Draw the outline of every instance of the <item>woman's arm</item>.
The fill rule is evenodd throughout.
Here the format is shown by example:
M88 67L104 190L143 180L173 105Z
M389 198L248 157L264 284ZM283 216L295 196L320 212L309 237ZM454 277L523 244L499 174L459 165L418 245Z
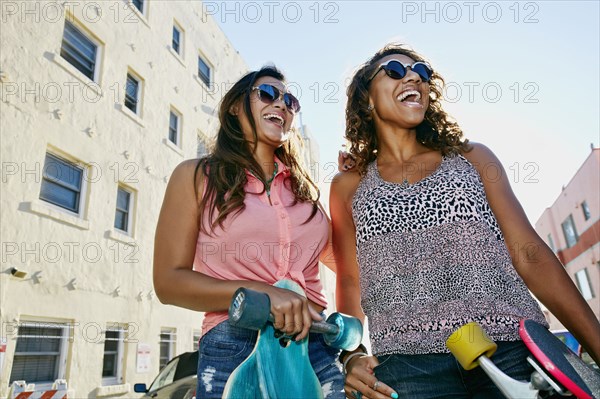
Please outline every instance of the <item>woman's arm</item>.
M313 319L320 320L318 313L308 306L308 300L288 290L280 289L262 282L237 280L227 281L214 278L192 270L199 232L198 225L198 202L194 188L194 183L198 188L203 186L201 179L194 181L194 172L198 160L190 160L182 163L175 169L167 187L156 230L155 239L153 273L154 289L161 302L198 311L226 311L237 288L244 287L267 293L271 300L271 311L274 315L276 328L291 334L298 333L298 340L307 335Z
M484 185L488 201L502 231L515 268L530 290L564 325L586 349L598 364L600 364L600 325L594 314L556 256L539 236L529 222L520 204L513 193L505 171L497 157L486 147L480 144L473 144L473 150L464 155L478 170ZM485 172L494 169L494 174L488 176Z
M334 257L337 265L336 282L336 299L337 309L341 312L357 317L364 323L365 316L361 307L359 269L356 256L356 232L351 209L352 200L361 178L355 170L337 174L332 183L330 194L330 210L332 222L332 241ZM363 352L365 348L361 347L354 353L364 353L350 356L350 352L343 352L340 359L344 365L346 374L345 389L347 396L356 391L360 392L368 398L383 399L397 396L393 390L385 384L380 382L377 391L372 390L377 379L374 375L373 369L379 364L378 359Z
M328 216L320 202L319 203L319 208L323 213L327 220L328 224L328 237L327 242L325 246L321 252L319 257L319 261L326 265L328 268L334 272L337 272L337 267L333 253L332 236L331 218Z
M364 314L360 302L359 270L356 255L356 249L355 226L352 218L351 207L352 199L361 177L355 172L345 172L337 175L332 181L330 193L330 210L332 222L332 248L337 267L336 278L336 303L338 311L357 317L364 323Z

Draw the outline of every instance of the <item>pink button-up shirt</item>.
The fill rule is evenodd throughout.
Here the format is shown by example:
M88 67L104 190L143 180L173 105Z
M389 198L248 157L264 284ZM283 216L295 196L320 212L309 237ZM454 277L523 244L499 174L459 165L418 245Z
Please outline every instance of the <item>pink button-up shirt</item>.
M266 191L260 194L264 184L247 170L245 209L237 214L228 216L223 225L223 230L217 224L211 236L201 232L198 237L193 269L214 278L225 280L244 280L259 281L272 284L281 279L289 279L298 283L306 291L307 298L320 305L327 306L319 276L318 259L327 242L329 225L326 217L320 209L309 223L304 224L312 212L312 204L299 202L293 205L294 198L288 178L291 172L277 157L278 171L271 184L270 201ZM228 318L227 312L206 312L202 328L202 334Z

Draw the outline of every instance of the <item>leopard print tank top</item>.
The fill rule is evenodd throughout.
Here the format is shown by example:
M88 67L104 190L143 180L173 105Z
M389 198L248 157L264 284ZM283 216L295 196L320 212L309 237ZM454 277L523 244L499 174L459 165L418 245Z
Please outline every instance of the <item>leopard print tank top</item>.
M357 256L360 272L362 307L369 320L370 339L374 355L443 353L447 351L445 341L453 331L462 325L472 321L479 322L494 341L513 341L519 339L518 328L520 318L530 318L548 326L539 306L514 268L501 231L486 198L483 184L477 171L465 157L458 155L443 158L441 164L432 174L413 184L385 182L380 176L375 161L368 166L366 175L359 184L352 203L352 213L356 228Z

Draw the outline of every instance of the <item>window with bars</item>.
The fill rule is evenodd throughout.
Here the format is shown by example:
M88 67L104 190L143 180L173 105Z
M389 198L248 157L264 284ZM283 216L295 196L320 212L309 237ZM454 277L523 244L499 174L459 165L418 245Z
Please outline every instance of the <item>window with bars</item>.
M159 368L160 370L173 358L175 353L176 333L176 329L170 329L164 328L161 329L160 340Z
M127 75L125 97L125 106L129 109L136 114L138 114L138 107L140 88L140 83L139 79L136 79L132 74L128 73Z
M130 232L130 211L132 200L133 194L128 190L120 186L117 191L117 197L116 206L114 227L119 230L128 233Z
M105 332L104 353L102 367L102 381L103 385L115 385L122 382L122 363L124 348L125 331L123 327L109 327Z
M208 63L200 56L198 58L198 77L208 86L210 85L211 77L211 69Z
M170 111L169 126L169 132L168 137L171 142L177 145L179 144L179 124L180 116L179 114L172 110Z
M172 41L172 47L175 52L181 55L180 49L181 39L181 30L175 25L173 26Z
M42 178L40 194L40 199L75 213L79 213L82 194L83 175L84 170L75 164L50 153L46 153Z
M65 374L68 346L69 328L68 324L37 322L26 322L19 325L16 345L10 377L9 384L18 380L23 380L29 383L34 383L38 386L51 385L56 379L65 378Z
M66 19L60 55L78 70L91 80L95 80L95 73L97 53L98 46L79 29L72 23Z

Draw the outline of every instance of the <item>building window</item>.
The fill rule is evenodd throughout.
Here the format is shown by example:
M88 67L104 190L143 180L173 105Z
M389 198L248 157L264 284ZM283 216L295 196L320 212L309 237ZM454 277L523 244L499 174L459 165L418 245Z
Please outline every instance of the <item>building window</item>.
M140 80L133 76L132 74L128 73L127 76L125 98L125 106L138 115L138 105L140 93Z
M208 154L208 149L207 140L205 136L201 133L198 133L197 140L197 158L200 158Z
M95 72L97 52L97 45L69 21L65 19L65 25L61 49L61 57L67 61L91 80L95 80Z
M576 280L579 290L584 298L584 299L589 300L595 297L590 283L589 278L587 271L587 267L575 273Z
M121 327L110 327L105 332L104 353L102 371L102 385L115 385L121 383L122 379L122 362L124 350L124 329Z
M176 145L180 144L179 143L180 129L180 118L181 120L180 114L173 110L170 111L169 126L169 130L168 137L170 141Z
M131 207L133 195L131 191L128 190L123 187L119 186L117 192L117 196L115 218L114 227L119 230L128 233L130 232L131 218Z
M29 383L35 383L38 390L46 385L48 389L55 380L65 378L65 374L68 346L69 328L67 324L53 323L36 323L30 322L19 325L15 352L9 382L23 380Z
M47 153L45 159L40 194L40 199L66 209L75 213L79 213L81 200L83 177L83 169L68 161L61 159L54 155Z
M562 228L563 232L568 248L573 247L577 243L578 239L577 231L576 230L572 215L569 215L566 220L562 224Z
M181 46L181 35L182 37L181 29L176 25L173 26L172 41L172 47L175 52L180 55L181 55L181 50L180 52Z
M199 349L199 341L201 337L201 331L199 330L194 330L193 333L193 351L198 351Z
M162 329L160 336L160 344L159 365L159 369L161 369L173 358L175 353L176 333L175 329Z
M131 0L131 2L143 15L144 11L144 0Z
M591 218L591 215L589 207L586 200L581 203L581 206L585 222Z
M203 60L203 58L199 56L198 59L198 77L208 86L210 85L211 77L211 69L207 62Z
M555 246L552 238L551 234L549 234L547 235L548 243L549 246L553 252L556 252Z

